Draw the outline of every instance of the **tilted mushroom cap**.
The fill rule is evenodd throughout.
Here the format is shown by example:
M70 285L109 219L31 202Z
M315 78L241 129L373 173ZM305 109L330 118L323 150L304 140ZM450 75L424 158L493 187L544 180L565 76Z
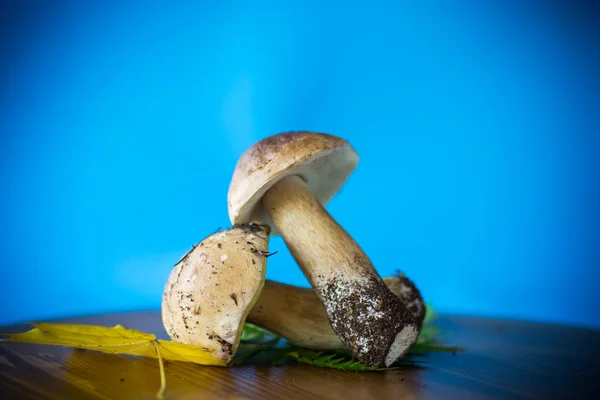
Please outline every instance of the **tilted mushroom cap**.
M268 250L268 227L256 225L238 225L228 230L218 232L208 237L197 245L179 261L172 271L165 287L162 304L162 320L168 335L175 341L214 349L215 365L229 365L238 347L246 318L259 296L265 281L266 263L266 254Z
M358 164L359 156L346 140L328 134L300 131L279 134L268 137L256 143L243 154L237 163L228 192L228 204L229 216L232 223L258 222L269 225L272 235L279 233L261 204L261 198L272 186L285 177L296 174L302 178L321 205L326 205L341 188Z

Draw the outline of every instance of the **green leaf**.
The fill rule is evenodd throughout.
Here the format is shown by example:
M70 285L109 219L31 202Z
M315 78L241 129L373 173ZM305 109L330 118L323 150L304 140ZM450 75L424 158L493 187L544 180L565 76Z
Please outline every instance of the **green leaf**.
M425 305L426 309L423 325L428 325L435 319L436 315L433 309L430 305L426 304Z
M350 371L375 371L394 370L398 367L384 368L369 366L363 364L351 358L339 355L333 352L314 351L305 349L298 349L288 353L289 357L299 362L315 366Z
M249 323L245 323L242 333L241 339L241 343L248 344L254 344L268 346L273 346L277 344L281 338L280 336L273 333L267 330L257 326Z
M241 339L241 343L236 354L235 361L235 365L240 365L248 362L249 360L262 353L268 352L272 353L278 350L277 346L281 339L281 336L275 334L265 329L249 323L245 323L242 333Z

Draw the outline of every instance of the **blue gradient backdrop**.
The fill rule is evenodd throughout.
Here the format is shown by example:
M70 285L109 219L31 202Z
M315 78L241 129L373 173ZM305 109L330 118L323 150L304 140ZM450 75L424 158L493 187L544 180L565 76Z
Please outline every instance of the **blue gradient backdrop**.
M521 318L600 327L599 136L600 38L596 8L579 2L465 1L420 4L372 0L367 2L249 1L194 2L184 6L168 2L11 1L2 4L0 19L0 236L0 323L104 312L159 308L163 286L173 264L190 246L220 227L229 226L225 197L236 160L245 149L264 136L287 130L310 129L347 137L362 157L357 171L327 209L357 239L384 277L401 268L418 283L427 299L441 312ZM268 278L305 286L307 282L278 237L270 247L280 253L269 261Z

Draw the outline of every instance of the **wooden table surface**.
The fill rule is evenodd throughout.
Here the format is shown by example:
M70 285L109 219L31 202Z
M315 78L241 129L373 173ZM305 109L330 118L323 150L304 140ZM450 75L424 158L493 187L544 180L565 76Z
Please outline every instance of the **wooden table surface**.
M548 399L600 399L600 331L577 328L513 321L458 317L439 317L436 324L444 331L444 343L465 347L464 351L456 354L436 353L429 356L425 367L408 366L396 371L374 372L347 372L292 363L280 366L243 365L230 368L209 367L186 363L173 362L166 365L167 383L166 399L455 399L512 399L525 398ZM0 343L0 399L153 399L160 382L157 360L74 350L70 348L16 343ZM105 315L59 321L111 326L119 324L166 338L158 312L133 313ZM31 326L0 328L4 332L24 331Z

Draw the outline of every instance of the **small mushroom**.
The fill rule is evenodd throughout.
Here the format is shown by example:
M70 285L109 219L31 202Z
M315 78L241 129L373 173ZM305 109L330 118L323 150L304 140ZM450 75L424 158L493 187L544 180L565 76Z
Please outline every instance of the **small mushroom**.
M323 305L313 290L276 282L266 279L261 295L248 316L247 321L284 337L295 345L315 349L330 349L344 347L337 335L333 332ZM384 281L388 288L405 303L420 327L425 317L425 306L421 294L412 281L403 275L386 277Z
M265 280L269 233L267 226L243 224L211 235L195 246L176 264L169 277L164 291L161 310L163 324L171 339L179 342L214 349L215 365L230 365L238 347L246 318L261 293Z
M265 138L254 145L241 156L234 171L228 194L229 217L234 224L254 222L269 225L272 234L281 234L291 253L323 303L333 331L358 360L369 365L390 365L405 354L418 337L420 326L399 298L388 289L365 253L347 232L333 218L323 207L341 188L358 163L358 155L347 141L331 135L307 132L289 132Z

